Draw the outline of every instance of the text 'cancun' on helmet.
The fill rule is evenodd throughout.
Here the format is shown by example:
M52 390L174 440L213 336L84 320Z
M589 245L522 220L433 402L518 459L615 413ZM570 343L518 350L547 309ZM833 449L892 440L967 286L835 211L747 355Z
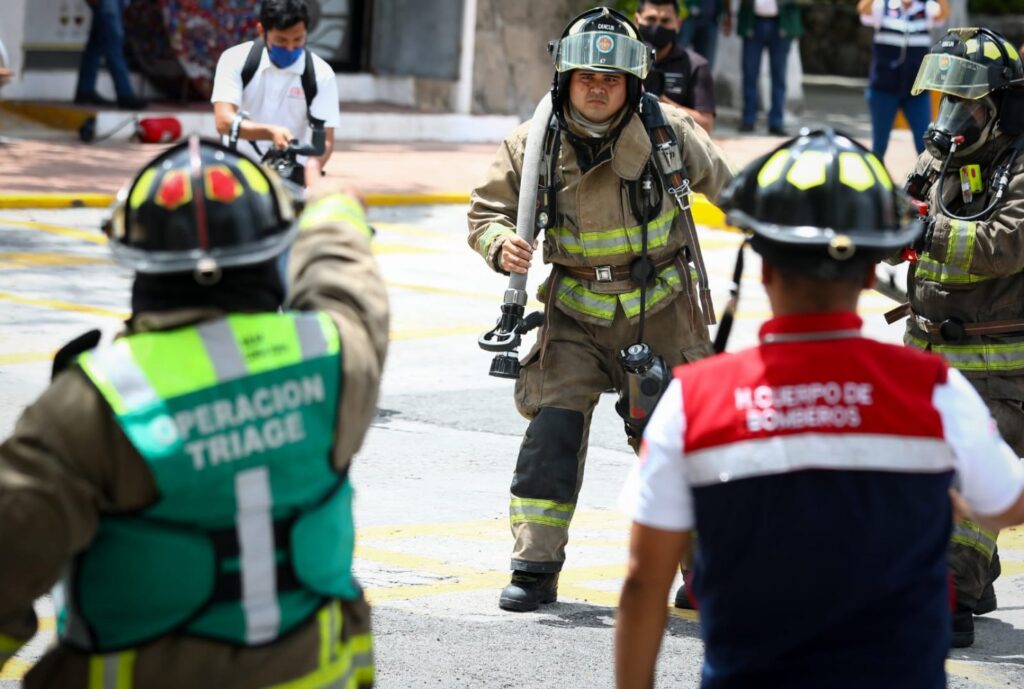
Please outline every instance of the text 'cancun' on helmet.
M587 11L574 18L565 28L559 40L550 42L549 47L555 65L555 77L552 89L552 101L557 113L564 106L571 72L577 70L623 73L629 83L627 101L629 108L635 107L639 99L642 81L647 77L653 58L652 50L640 37L636 28L627 17L615 10L605 7L599 7Z
M871 152L848 136L829 129L807 130L744 168L721 195L720 203L729 223L751 233L750 246L776 265L823 279L834 279L844 271L843 265L859 266L876 261L912 243L923 228L903 193L896 188L884 166Z
M105 225L114 258L118 263L141 273L215 273L222 269L259 263L270 260L288 248L296 233L295 198L272 172L217 142L190 137L188 141L172 147L146 165L129 185L120 191L111 218Z
M608 72L620 72L632 75L642 80L646 78L650 67L650 48L641 40L635 27L625 16L610 8L600 7L581 14L567 26L560 39L553 44L552 51L556 71L560 73L580 69Z

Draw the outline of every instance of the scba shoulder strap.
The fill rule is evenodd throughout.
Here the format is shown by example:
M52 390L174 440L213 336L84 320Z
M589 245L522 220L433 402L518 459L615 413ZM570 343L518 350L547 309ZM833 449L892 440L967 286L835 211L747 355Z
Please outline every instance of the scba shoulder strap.
M689 195L689 177L678 141L673 130L664 117L657 97L649 93L644 93L638 111L652 144L652 149L659 175L668 191ZM539 208L547 211L546 225L555 220L555 169L560 149L560 125L557 117L552 113L548 126L548 132L541 166ZM683 205L688 209L689 203L688 198ZM677 181L675 187L670 183L673 179Z

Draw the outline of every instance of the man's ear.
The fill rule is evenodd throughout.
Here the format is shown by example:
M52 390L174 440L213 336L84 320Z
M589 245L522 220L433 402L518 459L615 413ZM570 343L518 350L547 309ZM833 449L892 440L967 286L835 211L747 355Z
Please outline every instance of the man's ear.
M256 25L257 32L260 39L265 39L265 30L261 22L257 22Z
M776 272L773 267L766 261L762 260L761 267L762 285L768 285L773 283L776 276Z

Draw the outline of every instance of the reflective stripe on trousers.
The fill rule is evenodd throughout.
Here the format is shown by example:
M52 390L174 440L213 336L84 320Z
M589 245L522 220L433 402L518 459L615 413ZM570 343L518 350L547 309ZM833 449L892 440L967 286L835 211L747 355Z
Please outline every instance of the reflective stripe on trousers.
M1011 343L957 344L939 344L931 342L908 333L905 342L917 348L934 352L942 356L950 366L962 371L977 373L989 372L1000 373L1007 373L1024 369L1024 342Z
M320 637L319 666L315 671L301 678L271 686L266 689L358 689L372 684L375 676L372 646L372 638L369 633L350 636L347 643L340 640L344 623L341 607L337 601L333 601L321 609L317 616Z
M90 656L89 660L88 681L88 689L130 689L134 686L133 675L136 651L129 650L122 652Z
M992 532L984 529L974 522L965 519L955 525L951 538L951 542L976 550L988 560L992 559L996 546L997 533Z
M372 684L375 676L371 637L369 633L352 636L346 644L341 641L343 619L340 603L334 601L317 612L320 640L319 667L313 672L301 678L273 686L267 689L356 689ZM133 689L133 675L136 651L130 650L122 652L90 656L89 663L88 689Z
M513 497L510 502L510 520L513 525L520 523L531 523L563 528L568 528L575 508L574 504L559 503L549 500Z

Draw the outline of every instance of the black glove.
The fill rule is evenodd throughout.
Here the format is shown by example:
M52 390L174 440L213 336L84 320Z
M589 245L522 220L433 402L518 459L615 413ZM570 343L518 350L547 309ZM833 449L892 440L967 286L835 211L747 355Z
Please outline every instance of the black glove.
M933 238L936 219L934 215L930 215L924 219L924 229L920 235L916 238L912 246L915 252L919 255L926 253L930 250Z

